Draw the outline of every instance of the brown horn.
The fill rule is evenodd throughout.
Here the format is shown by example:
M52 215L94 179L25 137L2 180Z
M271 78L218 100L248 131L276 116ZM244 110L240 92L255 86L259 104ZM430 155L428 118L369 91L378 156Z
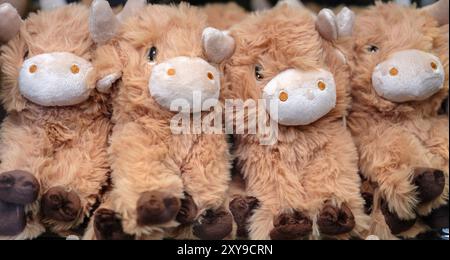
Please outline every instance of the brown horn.
M439 1L431 5L426 6L421 9L423 10L435 18L438 22L440 26L442 25L449 24L449 0L439 0Z
M119 26L119 21L116 17L111 7L107 1L103 0L95 0L91 6L91 11L89 19L89 28L91 36L96 44L104 44L114 37L116 36Z
M128 0L125 5L123 9L117 16L117 17L120 22L124 22L127 19L131 17L139 11L146 5L147 1L145 0Z
M16 9L10 4L9 3L5 3L0 5L0 43L6 43L18 34L22 23L22 20Z

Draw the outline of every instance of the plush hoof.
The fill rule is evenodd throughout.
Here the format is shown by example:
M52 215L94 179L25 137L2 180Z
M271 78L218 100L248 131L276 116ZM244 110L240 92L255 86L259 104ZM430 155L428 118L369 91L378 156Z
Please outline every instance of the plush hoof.
M26 217L24 207L23 205L12 204L0 201L0 236L12 236L20 234L24 230L26 226Z
M181 200L181 205L180 212L179 210L177 217L176 215L176 220L181 224L190 224L194 222L198 212L198 208L193 199L189 194L185 194L185 199Z
M419 168L415 170L415 176L413 182L417 187L418 194L418 198L421 203L426 203L431 201L435 199L441 195L444 189L445 183L445 179L443 171L438 170L423 168Z
M82 209L80 197L76 193L72 191L68 192L62 187L53 187L46 192L42 197L41 204L41 210L45 218L63 222L71 222L77 219Z
M232 215L224 210L219 210L215 212L211 210L208 210L201 220L196 222L193 226L193 234L197 237L204 240L219 240L223 239L227 236L232 232Z
M236 198L231 201L229 207L235 221L237 225L237 237L248 237L248 233L247 222L251 215L253 210L259 206L259 201L254 197L249 196L245 197L240 196Z
M361 186L361 195L363 198L365 203L364 204L364 210L366 214L370 215L373 209L373 202L374 192L374 188L372 184L369 180L363 180Z
M384 200L381 203L381 210L384 216L386 223L390 229L392 234L396 235L403 232L408 230L415 224L416 220L416 219L407 220L403 220L399 218L397 214L390 212L387 204Z
M119 219L114 211L107 209L100 209L95 213L94 224L94 229L97 240L132 240L133 236L126 234L123 230L122 224L120 219Z
M448 205L446 205L432 211L430 215L423 218L424 221L430 228L435 229L439 229L448 228L449 226L449 209Z
M15 204L25 205L33 202L37 199L39 192L40 187L38 182L36 178L31 174L27 172L23 171L16 170L16 171L5 172L0 174L0 201Z
M291 240L300 239L308 235L312 232L312 221L305 215L297 211L293 213L284 213L280 215L274 219L274 229L270 233L270 238L273 240Z
M163 224L171 221L175 219L179 211L181 206L181 202L178 198L166 195L160 192L143 192L141 196L137 203L137 221L138 225L143 226Z
M355 226L355 221L354 216L351 210L346 203L342 203L341 208L335 207L328 203L327 202L319 215L317 221L318 226L321 233L327 235L338 235L347 233L353 230Z

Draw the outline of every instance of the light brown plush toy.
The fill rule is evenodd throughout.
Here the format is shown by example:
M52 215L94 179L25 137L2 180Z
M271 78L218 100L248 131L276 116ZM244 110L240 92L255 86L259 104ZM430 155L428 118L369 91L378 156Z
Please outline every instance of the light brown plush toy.
M315 20L310 12L298 7L283 4L273 9L250 17L230 30L230 35L236 39L236 52L223 66L226 83L225 98L245 100L263 100L263 104L274 103L278 109L278 113L271 110L263 111L278 128L278 137L275 144L263 145L260 133L235 135L238 166L244 175L248 197L234 200L230 207L242 233L247 229L251 239L283 239L322 238L329 237L341 239L363 236L368 226L368 218L364 213L364 202L360 194L360 180L358 174L356 149L343 121L350 103L349 92L349 81L350 73L343 50L350 44L349 37L353 23L353 15L348 8L336 16L329 10L323 10ZM247 124L252 116L247 115Z
M66 235L83 222L90 212L108 178L109 166L107 160L107 139L111 129L108 96L97 91L94 85L87 82L88 75L92 70L92 59L95 46L88 29L89 11L87 7L79 5L72 5L28 15L26 20L22 21L13 7L7 4L0 6L0 31L2 36L8 36L9 42L0 49L1 81L0 99L8 114L1 127L0 134L0 239L28 239L36 237L45 231L45 227L60 235Z
M443 0L432 6L419 9L391 4L378 3L358 15L354 35L355 39L354 56L351 63L352 75L352 91L353 103L348 122L360 154L360 166L362 175L375 185L371 232L383 239L395 238L395 236L412 237L427 229L421 218L448 202L448 181L449 153L448 146L449 124L447 116L438 116L437 112L448 91L448 0Z
M196 133L174 134L171 127L171 119L178 114L171 111L171 106L177 98L192 106L185 115L190 118L192 113L201 117L204 107L192 107L193 102L202 102L209 99L217 103L220 93L221 78L216 64L230 56L234 49L234 41L223 32L207 27L207 18L202 10L183 3L178 6L149 5L122 26L115 38L107 39L110 35L93 21L91 29L99 33L96 38L110 41L97 51L95 66L98 87L113 92L113 119L114 126L109 153L112 167L112 180L114 188L109 195L109 200L98 211L88 233L99 239L127 238L130 234L136 238L159 239L169 235L175 237L192 237L206 239L222 239L232 232L232 217L223 205L230 178L230 157L225 135ZM96 17L107 17L111 12L106 1L95 1L92 7ZM194 100L195 93L201 94L201 99ZM120 78L114 86L110 85ZM113 18L109 23L116 23Z

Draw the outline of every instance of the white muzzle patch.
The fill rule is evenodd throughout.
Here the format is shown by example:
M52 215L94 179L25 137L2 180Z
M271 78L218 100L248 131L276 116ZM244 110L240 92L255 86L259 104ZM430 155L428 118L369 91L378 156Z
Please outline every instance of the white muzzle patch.
M372 84L377 94L382 97L390 101L397 102L418 101L427 99L437 92L443 87L445 76L444 69L438 57L426 52L415 50L404 50L392 54L389 59L381 63L376 66L372 75Z
M91 63L73 54L64 52L56 52L38 55L24 61L19 76L19 88L20 92L24 97L32 102L42 106L71 106L79 104L85 101L89 98L90 92L86 83L86 78L92 67Z
M214 106L219 102L220 86L220 74L217 69L204 60L200 58L180 57L176 57L153 67L149 83L149 90L151 95L159 105L167 109L171 109L171 105L175 101L183 101L191 106L190 112L195 113L203 111L209 111L210 106ZM207 100L208 106L204 105ZM193 95L196 93L201 95Z
M263 91L263 97L266 101L266 108L272 119L283 125L293 126L300 125L307 125L318 120L332 110L336 105L336 88L333 76L329 71L322 70L306 72L293 69L289 69L281 73L272 79L265 87ZM271 108L271 104L277 106L278 114Z

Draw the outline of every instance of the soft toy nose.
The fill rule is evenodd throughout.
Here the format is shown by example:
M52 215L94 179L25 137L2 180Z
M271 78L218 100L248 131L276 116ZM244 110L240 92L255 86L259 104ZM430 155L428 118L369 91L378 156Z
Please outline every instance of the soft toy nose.
M91 63L73 54L64 52L57 52L38 55L24 61L19 77L19 89L21 94L30 101L43 106L72 106L84 102L89 98L90 92L86 84L86 78L88 73L92 68Z
M428 98L440 90L443 86L445 76L444 69L438 57L422 51L416 50L404 50L393 54L385 61L377 65L372 75L372 83L378 95L388 100L395 102L402 102L423 100Z
M157 65L153 68L149 83L149 87L150 93L157 103L167 109L171 109L171 105L174 109L178 109L178 105L189 105L189 112L197 112L209 110L210 107L216 105L218 101L220 92L220 78L218 70L207 62L201 58L177 57Z
M293 69L289 69L281 73L272 79L264 88L263 97L266 101L266 108L272 119L283 125L307 125L316 121L325 115L335 107L336 103L336 88L333 76L330 72L323 70L305 72Z

